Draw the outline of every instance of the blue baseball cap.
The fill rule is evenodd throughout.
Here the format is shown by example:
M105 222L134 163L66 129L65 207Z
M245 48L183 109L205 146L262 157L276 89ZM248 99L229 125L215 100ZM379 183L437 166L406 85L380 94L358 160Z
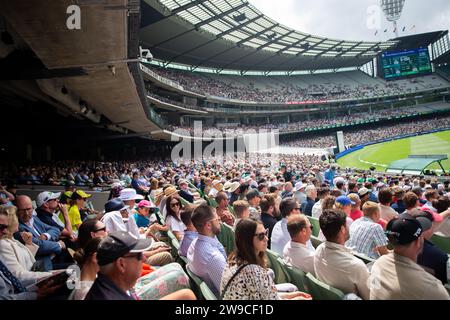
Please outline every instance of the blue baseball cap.
M338 203L339 203L344 206L349 205L353 205L356 203L352 201L349 197L343 195L338 197L337 197L335 201Z

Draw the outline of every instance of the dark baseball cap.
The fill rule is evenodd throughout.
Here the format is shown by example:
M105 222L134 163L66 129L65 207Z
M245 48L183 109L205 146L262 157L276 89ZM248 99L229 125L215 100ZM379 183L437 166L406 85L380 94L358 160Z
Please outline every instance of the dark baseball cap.
M152 239L137 239L132 236L127 232L121 231L116 231L108 234L108 236L101 241L98 248L97 253L97 261L99 266L106 265L113 262L128 253L138 253L146 251L150 249L152 243Z
M396 218L391 220L388 224L386 228L386 234L392 244L397 245L406 245L414 241L419 238L422 233L432 227L432 222L428 219L424 217L414 217L408 214L401 214Z
M252 189L249 191L248 192L246 196L247 200L250 200L256 197L260 197L260 199L263 195L264 194L260 192L256 189Z

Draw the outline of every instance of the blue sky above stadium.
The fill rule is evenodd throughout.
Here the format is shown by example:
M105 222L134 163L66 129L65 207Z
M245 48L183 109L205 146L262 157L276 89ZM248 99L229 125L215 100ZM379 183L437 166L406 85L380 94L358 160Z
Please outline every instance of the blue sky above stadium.
M388 22L380 8L381 0L260 0L248 0L252 4L274 20L292 28L308 33L335 39L377 41L383 41L395 37L392 23ZM401 17L398 23L399 36L442 30L448 30L450 26L450 0L406 0Z

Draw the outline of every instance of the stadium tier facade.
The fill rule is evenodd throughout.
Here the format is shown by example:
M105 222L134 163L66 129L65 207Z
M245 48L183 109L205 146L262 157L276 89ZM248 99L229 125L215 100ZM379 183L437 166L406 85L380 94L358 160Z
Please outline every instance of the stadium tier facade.
M336 132L338 128L382 122L407 120L434 112L444 113L449 109L448 52L450 48L448 31L440 31L397 38L383 42L354 42L311 35L286 27L266 16L246 1L187 1L182 4L172 1L160 1L144 0L142 4L142 18L140 32L140 46L151 51L152 60L142 58L140 68L144 78L147 98L150 108L159 116L161 132L168 134L182 128L190 135L195 135L193 128L196 122L201 122L203 129L218 129L225 135L240 135L245 129L279 129L281 141L295 139L306 134L325 131Z

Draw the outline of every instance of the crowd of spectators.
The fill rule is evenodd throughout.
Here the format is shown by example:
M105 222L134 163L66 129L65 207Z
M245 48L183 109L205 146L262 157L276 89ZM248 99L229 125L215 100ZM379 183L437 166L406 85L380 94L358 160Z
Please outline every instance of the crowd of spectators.
M353 146L358 144L376 141L401 136L407 134L411 134L424 132L436 129L444 129L450 127L450 117L447 116L430 119L424 119L412 121L405 123L382 125L365 130L360 128L356 130L348 129L343 128L345 144L347 146ZM314 148L323 148L332 147L336 145L335 139L334 135L316 135L318 136L301 138L287 142L283 142L282 145L291 147Z
M216 126L206 126L202 124L202 130L210 130L211 132L215 131L228 136L240 136L248 130L273 130L277 129L280 133L293 132L300 132L318 128L322 128L332 126L347 125L353 123L364 123L372 121L377 121L393 117L406 116L417 112L412 108L403 108L401 109L390 109L378 110L370 114L363 114L343 115L330 118L322 118L290 122L282 122L274 121L270 123L229 125L220 127ZM192 135L196 133L194 126L178 126L172 125L168 128L172 131L179 129L187 130Z
M153 68L154 71L161 76L172 80L180 84L187 90L201 94L207 94L219 97L244 101L262 102L269 103L283 103L296 101L325 100L337 100L367 98L390 95L398 95L431 88L438 86L435 81L429 82L423 79L414 79L392 82L385 82L381 80L375 83L370 82L366 83L355 80L348 83L349 79L345 79L341 81L332 82L322 79L323 84L314 83L316 84L302 83L301 77L273 77L273 84L269 84L263 81L257 86L258 77L251 78L248 80L236 77L228 79L226 76L222 79L204 74L164 68ZM260 80L264 80L263 76Z
M67 162L71 173L97 171L108 172L111 184L110 200L96 210L87 210L86 202L92 195L69 185L65 193L41 192L34 200L16 191L0 190L5 200L0 210L0 298L21 299L65 298L90 300L177 299L198 299L189 288L188 274L193 273L205 283L216 297L228 300L243 299L274 299L307 300L315 297L292 283L281 282L269 257L281 256L286 263L339 290L349 299L450 299L444 286L448 281L447 267L448 255L432 240L436 235L450 239L449 181L442 182L418 176L394 176L341 170L333 163L324 162L316 155L281 156L276 162L270 158L251 158L245 163L230 157L185 163L157 161L97 163ZM68 281L81 281L75 290L69 290L60 283L49 282L34 289L28 285L47 277L55 277L49 271L62 269L76 262L81 270L81 278ZM179 242L179 252L174 252L166 243L167 239ZM64 167L63 162L55 166L57 174ZM131 181L120 174L129 172ZM45 170L46 165L40 165L39 170Z

